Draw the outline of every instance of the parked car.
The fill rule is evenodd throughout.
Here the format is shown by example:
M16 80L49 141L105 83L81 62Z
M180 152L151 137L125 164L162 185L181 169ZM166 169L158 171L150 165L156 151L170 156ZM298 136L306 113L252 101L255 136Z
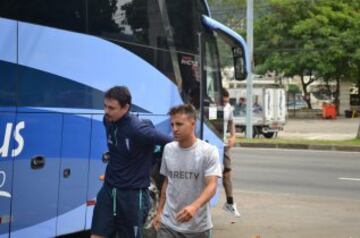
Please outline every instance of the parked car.
M287 109L290 110L294 110L303 109L308 107L306 102L304 101L289 101L287 104Z

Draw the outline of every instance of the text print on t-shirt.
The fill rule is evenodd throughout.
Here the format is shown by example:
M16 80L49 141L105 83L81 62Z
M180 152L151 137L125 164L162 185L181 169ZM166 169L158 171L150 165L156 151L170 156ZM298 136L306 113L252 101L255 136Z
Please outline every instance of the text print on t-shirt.
M199 173L192 172L186 171L169 171L168 177L169 176L170 178L177 179L193 179L197 180L199 176Z

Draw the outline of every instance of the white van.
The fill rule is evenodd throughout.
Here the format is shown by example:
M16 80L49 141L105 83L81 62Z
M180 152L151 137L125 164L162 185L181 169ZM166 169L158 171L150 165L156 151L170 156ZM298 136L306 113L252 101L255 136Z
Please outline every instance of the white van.
M272 138L278 131L282 130L286 122L286 114L287 110L286 105L286 98L285 89L280 85L271 80L262 80L253 80L253 119L253 137L263 135L267 138ZM237 132L246 132L246 82L230 81L228 90L230 95L230 102L234 108L234 119Z

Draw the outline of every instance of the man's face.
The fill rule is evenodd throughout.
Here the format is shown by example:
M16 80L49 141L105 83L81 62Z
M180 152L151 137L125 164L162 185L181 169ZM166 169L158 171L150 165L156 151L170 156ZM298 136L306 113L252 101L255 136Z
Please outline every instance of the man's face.
M228 102L229 104L230 99L229 101L229 97L223 96L223 103L225 106Z
M127 104L123 107L121 107L121 106L117 100L108 98L105 98L104 101L104 105L105 119L109 122L115 122L122 118L128 111L129 107L129 105Z
M179 142L189 140L187 139L191 138L194 132L195 126L195 120L191 117L185 114L180 113L171 116L171 124L172 130L175 140Z

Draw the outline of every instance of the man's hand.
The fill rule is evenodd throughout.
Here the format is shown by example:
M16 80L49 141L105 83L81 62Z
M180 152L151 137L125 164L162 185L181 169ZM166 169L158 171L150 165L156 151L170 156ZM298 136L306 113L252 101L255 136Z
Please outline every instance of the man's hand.
M161 214L159 213L157 213L155 217L154 217L152 221L152 225L155 229L156 231L159 230L161 222Z
M182 210L176 214L176 220L181 223L187 222L187 221L191 220L194 216L197 210L194 206L190 205L185 207Z

